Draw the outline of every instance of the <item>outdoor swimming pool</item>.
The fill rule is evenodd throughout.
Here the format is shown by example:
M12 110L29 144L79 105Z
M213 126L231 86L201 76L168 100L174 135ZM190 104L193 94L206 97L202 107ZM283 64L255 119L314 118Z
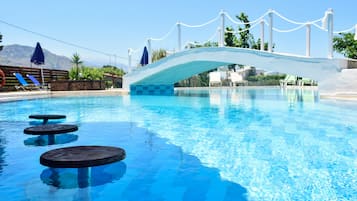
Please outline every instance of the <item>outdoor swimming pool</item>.
M133 96L65 97L0 103L0 200L134 200L261 200L357 200L357 112L357 103L343 101L319 100L315 91L296 89L286 90L265 88L259 89L224 88L207 90L179 90L177 96ZM98 145L119 146L126 150L127 156L125 160L112 164L92 168L90 186L85 188L78 188L75 169L59 169L55 171L39 164L39 158L42 153L56 148L76 145ZM79 130L56 139L59 144L45 146L46 142L39 143L35 136L23 135L23 129L39 122L28 119L28 115L38 113L54 113L67 115L67 119L58 122L78 124Z

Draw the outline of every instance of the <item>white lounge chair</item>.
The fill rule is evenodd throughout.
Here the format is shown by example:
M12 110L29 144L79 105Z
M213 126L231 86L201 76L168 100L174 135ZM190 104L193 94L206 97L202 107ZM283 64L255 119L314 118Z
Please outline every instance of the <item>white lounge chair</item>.
M241 84L245 85L246 83L246 81L244 80L242 75L237 72L230 72L229 74L230 82L231 86L236 86L238 83L238 85Z
M209 75L209 87L213 85L214 84L218 84L220 87L222 84L221 77L221 73L216 71L217 72L210 72Z
M307 85L312 86L316 85L316 82L313 80L308 78L304 78L304 77L300 80L299 85L300 86L302 86Z
M280 86L282 87L286 87L288 85L297 85L297 76L291 75L286 75L286 77L282 80L280 80Z

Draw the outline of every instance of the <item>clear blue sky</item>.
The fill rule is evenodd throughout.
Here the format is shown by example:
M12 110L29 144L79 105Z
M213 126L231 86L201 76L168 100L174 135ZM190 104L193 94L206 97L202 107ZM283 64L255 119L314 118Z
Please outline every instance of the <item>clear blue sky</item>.
M1 2L0 20L42 34L67 42L123 57L127 57L128 48L141 49L132 58L139 59L143 47L149 37L159 38L166 34L175 23L179 21L192 25L201 24L217 16L222 9L233 17L242 12L246 13L251 21L259 17L269 9L273 9L290 19L302 22L321 18L329 7L334 10L334 31L345 30L357 24L356 4L355 0L298 0L293 1L281 0L258 1L246 0L194 0L190 1L182 0L171 1L157 0L132 0L128 1L114 0L93 1L87 0L59 0L55 1L43 0L9 0ZM114 63L114 58L90 51L68 45L29 33L0 22L0 31L3 36L3 45L16 44L34 46L38 40L42 47L54 53L70 57L77 52L85 62L103 64ZM305 28L292 33L280 33L274 32L275 51L305 55ZM205 41L213 35L220 23L219 21L203 28L182 28L182 41ZM327 33L312 27L312 40L311 55L315 57L325 57L327 53ZM152 43L153 48L177 49L177 33L175 29L166 41ZM280 29L289 29L297 26L285 23L274 15L274 26ZM256 39L259 38L259 26L252 30ZM118 58L117 62L127 64L127 59ZM265 39L269 38L266 26L265 31ZM236 26L226 20L226 24Z

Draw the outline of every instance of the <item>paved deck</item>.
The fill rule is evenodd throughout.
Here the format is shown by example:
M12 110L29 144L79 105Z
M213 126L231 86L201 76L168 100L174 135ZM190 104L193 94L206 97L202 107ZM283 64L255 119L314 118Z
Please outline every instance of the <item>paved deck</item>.
M47 98L53 97L74 96L92 96L90 95L96 96L100 95L101 96L124 95L128 95L130 91L123 89L110 89L106 90L93 90L85 91L87 90L77 91L39 91L17 92L0 92L0 102L6 102L22 100L30 99ZM320 98L325 99L346 100L350 100L357 101L357 93L345 92L341 92L336 94L330 93L328 94L320 93ZM244 86L244 88L260 88L262 87L250 86ZM313 89L314 87L305 86L304 88L309 88ZM204 89L208 87L199 87L200 89ZM196 89L194 88L181 88L184 89ZM290 88L298 88L297 86L293 86ZM222 88L228 88L227 86Z
M116 95L127 95L130 93L126 90L122 89L110 89L106 90L97 90L69 91L51 91L45 90L37 91L5 92L0 92L0 103L2 102L6 102L31 99L48 98L53 97L74 96L91 96L91 95L95 96L97 95L104 96L109 95L107 96Z

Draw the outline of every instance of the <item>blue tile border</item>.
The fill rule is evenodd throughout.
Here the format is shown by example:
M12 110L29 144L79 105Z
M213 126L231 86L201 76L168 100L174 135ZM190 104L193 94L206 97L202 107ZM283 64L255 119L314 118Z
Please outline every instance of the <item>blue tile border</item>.
M174 95L174 85L130 85L130 94L133 95L166 95L164 96L170 95Z

